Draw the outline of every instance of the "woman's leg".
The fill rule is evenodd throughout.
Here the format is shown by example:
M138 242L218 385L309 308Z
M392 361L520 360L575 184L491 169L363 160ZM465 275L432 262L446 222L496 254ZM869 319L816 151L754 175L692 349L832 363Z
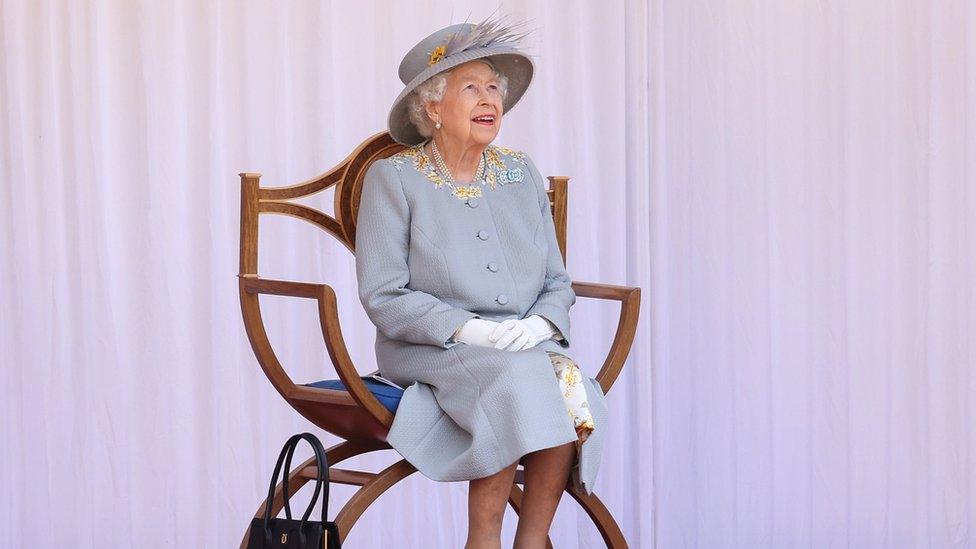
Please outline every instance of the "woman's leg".
M527 454L524 459L524 493L514 545L515 549L532 549L546 546L546 540L557 505L566 486L576 453L576 443L570 443L541 450Z
M525 489L515 542L515 548L528 548L545 547L546 540L556 508L567 483L580 446L595 428L586 401L585 389L582 385L582 374L576 364L569 358L556 352L547 352L552 363L566 407L575 425L578 440L572 443L531 453L525 457Z
M478 479L474 479L469 482L468 529L466 549L500 549L501 539L501 530L505 507L514 482L514 476L518 463L516 462L493 475Z

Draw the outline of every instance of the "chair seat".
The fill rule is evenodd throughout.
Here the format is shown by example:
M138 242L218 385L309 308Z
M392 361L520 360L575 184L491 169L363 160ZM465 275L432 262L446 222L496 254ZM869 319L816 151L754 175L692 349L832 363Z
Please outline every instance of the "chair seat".
M404 391L401 389L394 387L367 377L361 378L370 391L385 408L394 413L397 409ZM341 390L346 391L347 389L340 379L329 379L306 384L306 386L326 389Z

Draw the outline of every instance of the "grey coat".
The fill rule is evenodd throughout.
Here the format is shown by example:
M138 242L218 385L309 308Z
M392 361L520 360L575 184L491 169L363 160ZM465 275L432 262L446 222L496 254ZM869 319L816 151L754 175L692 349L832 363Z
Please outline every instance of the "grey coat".
M576 298L557 245L551 212L542 177L527 154L491 145L486 180L479 197L470 198L439 178L419 145L374 163L365 175L357 226L356 261L360 300L376 328L376 356L380 373L406 388L388 438L389 443L424 475L438 481L468 480L494 474L529 452L575 441L577 437L571 417L567 412L547 349L572 357L569 310ZM548 340L530 349L514 352L452 342L452 334L470 318L479 317L496 321L535 314L545 317L557 327L565 341ZM583 380L596 429L582 445L572 481L589 494L598 470L603 438L607 429L607 409L604 394L594 379L584 376Z

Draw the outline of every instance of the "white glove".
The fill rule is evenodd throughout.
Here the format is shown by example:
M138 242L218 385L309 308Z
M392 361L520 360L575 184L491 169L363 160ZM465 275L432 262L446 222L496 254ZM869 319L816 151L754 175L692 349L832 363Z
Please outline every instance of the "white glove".
M518 351L533 347L543 341L550 339L557 331L547 319L537 315L532 315L524 319L509 319L498 324L490 334L489 339L494 342L494 347L501 350Z
M453 340L459 342L486 347L493 347L495 343L488 338L499 323L479 318L470 318L457 332Z

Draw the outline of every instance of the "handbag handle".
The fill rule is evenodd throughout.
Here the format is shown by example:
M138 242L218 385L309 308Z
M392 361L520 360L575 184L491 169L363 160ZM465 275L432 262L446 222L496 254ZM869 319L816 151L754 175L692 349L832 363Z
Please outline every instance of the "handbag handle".
M329 468L324 449L319 439L310 433L304 433L300 435L307 440L312 447L316 458L317 475L315 492L307 509L302 518L302 525L306 522L311 513L320 491L320 485L323 493L323 500L321 521L324 525L327 521L330 482L329 477ZM286 517L290 519L290 511L288 486L286 482L283 486L283 494L285 505ZM293 454L298 442L291 446L286 458L284 470L290 471Z
M312 498L299 526L299 534L304 543L304 526L316 502L323 485L325 486L325 497L322 510L322 524L326 523L329 486L327 460L321 442L312 434L307 432L291 436L283 447L278 457L269 487L268 497L266 503L264 521L264 531L266 543L270 544L272 534L270 524L275 485L284 464L285 468L282 481L283 489L283 499L287 519L291 520L287 477L293 453L298 444L302 439L307 440L312 447L316 458L317 470L316 486Z

